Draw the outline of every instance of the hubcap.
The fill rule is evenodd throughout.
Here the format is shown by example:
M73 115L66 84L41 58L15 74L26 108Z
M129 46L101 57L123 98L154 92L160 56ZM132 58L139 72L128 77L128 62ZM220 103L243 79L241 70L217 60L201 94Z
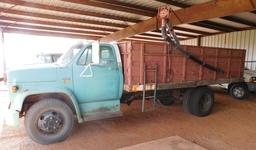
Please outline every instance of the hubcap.
M62 129L63 125L63 118L61 114L57 112L53 111L48 111L41 114L41 115L38 119L37 125L39 129L43 132L47 134L52 134L56 133Z
M243 96L245 93L244 89L241 87L235 87L233 90L233 95L236 97L243 97Z

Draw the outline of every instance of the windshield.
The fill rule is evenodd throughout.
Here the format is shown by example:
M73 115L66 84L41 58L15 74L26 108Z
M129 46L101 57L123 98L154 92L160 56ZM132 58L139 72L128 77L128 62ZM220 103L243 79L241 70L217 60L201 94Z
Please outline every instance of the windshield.
M83 49L84 45L83 43L79 43L73 46L62 55L57 61L58 64L67 64L71 62L76 55L81 49L82 47Z

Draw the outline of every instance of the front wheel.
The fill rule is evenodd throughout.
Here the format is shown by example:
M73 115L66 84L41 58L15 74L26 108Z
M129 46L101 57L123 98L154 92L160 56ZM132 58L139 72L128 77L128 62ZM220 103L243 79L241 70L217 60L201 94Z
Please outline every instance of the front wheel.
M244 83L235 83L231 85L228 91L229 91L229 94L233 97L240 100L246 99L249 95L249 91L247 85Z
M74 121L73 113L69 106L63 102L57 99L43 99L31 106L31 107L28 111L25 118L25 127L27 132L31 139L38 143L43 144L49 144L65 140L71 132L73 127Z

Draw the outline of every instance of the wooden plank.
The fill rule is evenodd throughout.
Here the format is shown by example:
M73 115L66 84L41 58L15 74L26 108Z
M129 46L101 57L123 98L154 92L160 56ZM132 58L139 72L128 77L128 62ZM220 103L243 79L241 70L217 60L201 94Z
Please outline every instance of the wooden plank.
M171 20L174 26L176 25L194 22L205 20L218 17L228 16L237 13L253 11L256 7L255 5L253 5L252 1L255 3L256 0L219 0L217 1L212 1L205 3L193 6L175 11L175 15L171 15L170 21ZM109 35L100 39L98 39L102 42L106 42L117 41L134 35L139 34L157 29L157 17L153 17L149 19L128 27L122 30Z

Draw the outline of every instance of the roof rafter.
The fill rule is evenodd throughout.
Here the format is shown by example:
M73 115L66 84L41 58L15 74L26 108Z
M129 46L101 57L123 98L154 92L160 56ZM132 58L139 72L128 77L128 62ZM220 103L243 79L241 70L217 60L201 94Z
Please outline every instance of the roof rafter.
M0 8L0 11L6 13L14 14L17 15L21 15L33 17L37 17L41 18L50 19L60 20L83 23L99 25L106 26L114 27L118 27L122 28L127 27L126 25L122 24L113 23L105 22L101 22L92 20L84 19L75 18L60 16L53 15L47 14L38 13L34 12L33 13L25 11L17 10L10 9Z
M117 6L125 7L131 9L144 10L150 12L152 12L152 14L155 13L153 14L157 13L157 10L147 7L133 4L123 2L115 0L95 0L97 1L106 3L111 4L113 4ZM151 15L150 13L149 15Z
M155 0L166 4L167 4L182 8L190 7L191 5L186 4L171 0Z
M223 19L235 22L246 25L254 27L256 27L256 23L248 20L242 19L238 17L234 16L227 16L223 17L220 17Z
M114 10L124 12L146 16L154 16L155 14L155 12L152 13L152 11L143 10L130 7L128 7L124 5L118 5L111 1L110 2L104 1L106 2L102 1L97 1L81 0L62 0L64 1L74 3L86 5L91 6L102 8Z
M48 5L31 2L29 2L21 0L17 1L18 0L1 0L1 3L6 3L10 4L23 6L28 7L43 9L54 11L69 13L81 15L97 17L101 18L105 18L122 21L132 22L136 23L140 21L142 20L140 20L131 18L123 17L116 16L99 13L92 12L84 10L73 9L71 8L67 8L56 6L50 6Z
M50 30L58 32L63 32L76 33L86 35L98 37L101 37L107 34L108 33L101 33L93 31L87 31L81 30L69 29L54 27L50 27L34 25L28 25L13 23L8 23L0 21L0 26L2 26L4 28L16 27L17 28L24 28L36 30Z
M205 20L207 21L201 21L193 23L190 24L194 25L199 26L212 29L220 31L229 32L237 31L241 29L229 26L214 22L212 22Z
M40 20L28 19L18 18L12 17L0 16L0 20L10 21L23 23L30 24L37 24L49 26L57 26L69 28L88 29L86 30L96 30L108 32L114 32L119 30L108 28L97 27L91 26L81 25L65 23L61 22L44 21Z
M84 39L91 40L95 40L99 37L85 35L81 35L69 33L65 33L46 31L40 31L28 29L24 29L12 28L4 28L3 32L6 33L14 33L29 34L45 36L55 36L59 37L74 38Z

